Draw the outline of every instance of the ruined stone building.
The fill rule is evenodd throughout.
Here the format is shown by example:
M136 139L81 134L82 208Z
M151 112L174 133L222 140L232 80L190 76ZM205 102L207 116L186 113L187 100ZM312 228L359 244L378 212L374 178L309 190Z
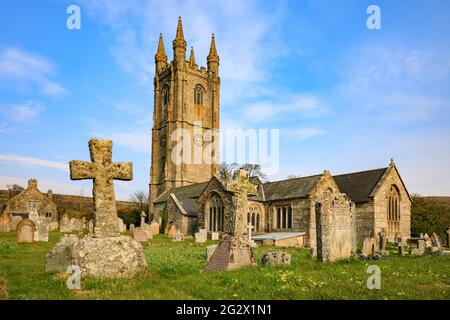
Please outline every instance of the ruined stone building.
M215 175L218 165L195 164L189 165L172 163L170 155L173 145L168 137L171 132L180 127L193 131L195 120L202 120L202 130L210 128L219 128L219 108L220 80L218 76L219 59L213 35L208 61L208 69L196 67L193 48L188 62L185 57L186 45L183 35L181 21L179 19L176 38L173 42L174 60L168 64L161 35L155 59L156 69L154 85L154 117L152 144L150 195L150 210L156 220L161 220L164 215L168 225L175 224L178 229L185 234L192 234L199 229L205 229L210 233L216 231L223 234L229 231L231 214L234 209L231 204L233 195ZM406 237L410 237L410 221L411 199L394 162L384 168L333 176L328 170L316 175L273 182L262 182L257 178L250 179L257 187L257 194L249 195L246 222L252 225L254 234L278 232L305 232L306 245L314 246L316 239L315 207L317 202L329 193L345 193L351 201L356 217L356 237L359 243L366 237L375 235L383 229L392 240L396 234ZM194 144L198 143L194 135Z
M57 206L53 201L53 194L51 189L46 193L42 193L38 188L38 182L34 179L28 179L28 188L24 190L10 199L6 204L3 213L10 216L11 219L15 216L19 216L22 218L30 218L30 214L37 214L38 216L45 217L49 223L58 223L58 217Z

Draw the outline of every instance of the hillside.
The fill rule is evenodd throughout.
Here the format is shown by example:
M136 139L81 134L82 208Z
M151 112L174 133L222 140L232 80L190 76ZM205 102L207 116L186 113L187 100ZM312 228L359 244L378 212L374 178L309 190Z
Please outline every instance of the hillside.
M436 202L441 205L443 205L447 207L450 207L450 196L427 196L429 197L424 197L424 198L435 201Z
M59 215L66 213L71 217L75 217L79 218L85 215L89 220L93 214L93 201L92 197L80 196L75 195L53 194L53 200L58 207L58 211ZM0 210L4 207L11 196L8 190L0 190ZM125 201L116 201L118 211L135 208L135 204L131 202Z

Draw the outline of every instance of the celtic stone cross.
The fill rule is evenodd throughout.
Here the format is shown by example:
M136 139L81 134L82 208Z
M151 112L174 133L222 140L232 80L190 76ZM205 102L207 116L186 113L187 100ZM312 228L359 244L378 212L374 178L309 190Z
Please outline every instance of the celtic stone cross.
M132 162L124 162L112 163L112 140L104 140L90 139L89 146L91 162L74 160L69 162L70 168L71 180L93 179L94 219L94 237L110 237L120 235L118 221L113 179L120 180L132 180L133 176L132 171Z

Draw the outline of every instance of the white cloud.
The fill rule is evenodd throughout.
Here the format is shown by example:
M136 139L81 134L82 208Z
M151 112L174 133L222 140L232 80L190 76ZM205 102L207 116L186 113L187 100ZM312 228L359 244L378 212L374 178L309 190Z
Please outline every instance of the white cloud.
M289 139L302 140L306 140L321 136L326 134L326 131L318 128L297 128L295 129L291 129L283 130L283 137Z
M243 117L248 121L255 123L266 121L272 121L270 122L278 121L282 118L288 118L294 116L315 117L322 114L327 110L321 98L311 94L302 94L287 97L280 101L257 101L242 107L243 111Z
M15 87L20 87L24 88L37 87L43 95L54 97L59 97L69 92L60 84L50 78L55 75L56 71L53 63L46 58L15 48L7 48L0 51L0 79L3 85L11 85L11 81Z
M36 158L28 157L12 154L0 154L0 161L9 163L13 163L24 166L29 167L44 167L61 170L69 173L69 168L67 163L63 163L41 159Z
M45 109L41 103L30 100L20 104L16 104L5 107L3 111L6 115L6 116L15 121L21 123L27 123L36 120L39 116Z

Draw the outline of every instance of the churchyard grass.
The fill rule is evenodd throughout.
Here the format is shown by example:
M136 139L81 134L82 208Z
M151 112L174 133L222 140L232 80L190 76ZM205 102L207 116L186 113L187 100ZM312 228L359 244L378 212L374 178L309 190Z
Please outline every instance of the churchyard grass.
M292 256L292 265L288 267L272 267L264 268L259 264L255 267L247 267L236 271L217 273L203 273L205 265L204 257L206 246L217 242L209 241L204 244L196 244L191 238L179 243L170 242L164 235L159 235L144 245L148 268L131 279L82 279L81 290L69 290L66 286L67 273L45 273L45 256L60 238L59 232L50 232L49 242L15 245L15 232L0 234L0 299L206 299L401 299L450 299L450 256L395 257L374 261L341 261L334 263L320 263L310 258L308 249L285 249L270 247L259 247L253 250L258 262L265 251L288 251ZM371 275L366 272L368 265L378 265L381 270L381 290L369 290L366 285L367 278Z

